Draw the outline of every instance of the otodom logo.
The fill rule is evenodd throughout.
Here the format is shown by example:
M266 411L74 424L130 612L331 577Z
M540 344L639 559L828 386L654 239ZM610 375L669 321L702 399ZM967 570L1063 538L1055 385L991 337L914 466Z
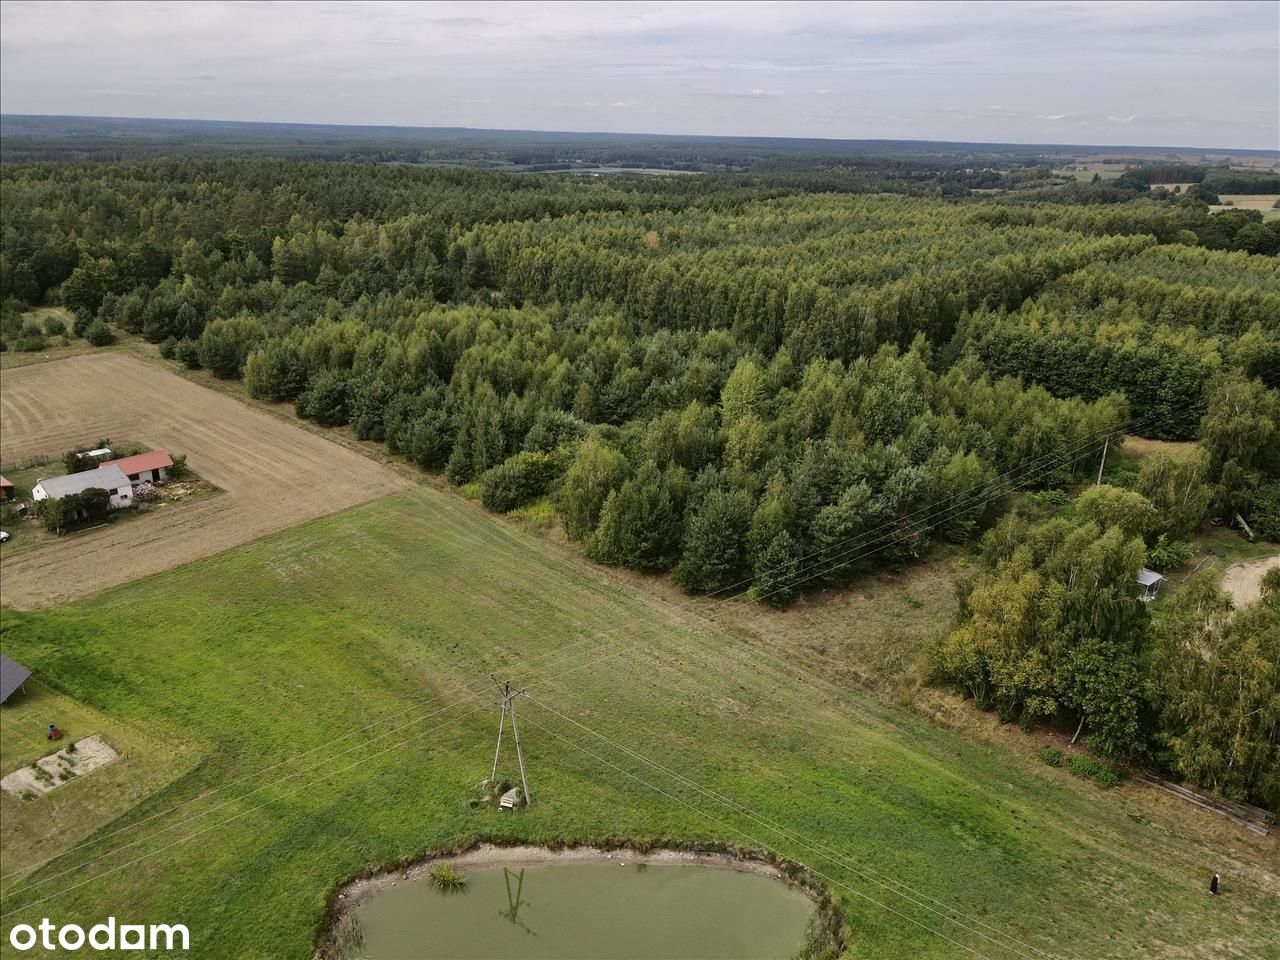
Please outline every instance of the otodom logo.
M56 925L47 918L42 919L38 925L18 924L9 930L9 946L18 951L25 952L39 947L47 951L62 950L73 952L88 948L98 951L189 950L189 930L183 924L118 924L116 917L108 917L105 922L93 925L88 931L76 924Z

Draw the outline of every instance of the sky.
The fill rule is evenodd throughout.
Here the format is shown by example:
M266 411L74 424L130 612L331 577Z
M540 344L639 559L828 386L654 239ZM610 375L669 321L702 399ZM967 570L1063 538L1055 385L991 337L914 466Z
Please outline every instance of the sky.
M1280 2L1100 2L666 3L126 2L7 0L0 7L0 112L12 113L655 133L1280 149Z

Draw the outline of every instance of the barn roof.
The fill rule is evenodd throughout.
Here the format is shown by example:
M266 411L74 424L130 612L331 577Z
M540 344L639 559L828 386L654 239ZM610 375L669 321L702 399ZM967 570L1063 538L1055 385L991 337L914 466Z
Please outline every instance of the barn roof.
M130 485L128 478L117 466L108 466L96 470L92 470L41 480L38 484L51 499L59 499L70 494L93 488L113 490Z
M162 450L155 450L128 457L107 461L99 465L99 469L115 466L128 475L134 474L144 471L173 467L173 462L169 454Z
M0 488L4 488L11 489L14 487L14 484L2 475L0 475Z
M30 675L31 671L4 655L0 653L0 703L5 702L14 691L21 686Z

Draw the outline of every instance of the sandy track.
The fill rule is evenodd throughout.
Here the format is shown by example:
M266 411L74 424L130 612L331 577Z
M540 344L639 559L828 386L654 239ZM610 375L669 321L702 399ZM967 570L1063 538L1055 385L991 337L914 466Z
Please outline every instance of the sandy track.
M68 601L233 547L246 541L385 494L404 486L406 481L383 466L343 446L141 360L119 353L100 353L6 370L0 380L0 461L7 465L40 455L59 456L64 450L108 436L187 454L192 469L227 493L195 504L159 507L145 517L67 538L0 562L0 597L7 606L26 609Z
M1261 595L1261 580L1270 568L1280 566L1280 555L1239 563L1229 566L1224 574L1221 586L1223 590L1231 595L1237 609L1258 600Z

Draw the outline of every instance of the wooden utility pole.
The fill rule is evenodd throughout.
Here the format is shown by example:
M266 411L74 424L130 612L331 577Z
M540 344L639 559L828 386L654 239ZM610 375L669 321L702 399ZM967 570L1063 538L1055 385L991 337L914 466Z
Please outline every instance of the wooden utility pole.
M508 715L510 716L522 785L524 805L528 806L531 802L522 750L519 738L515 701L519 697L525 695L525 690L512 690L510 682L500 682L493 677L501 695L500 705L501 709L500 722L491 776L491 780L496 781L502 738Z
M1099 468L1097 481L1095 485L1101 485L1103 475L1109 442L1109 434L1104 440L1104 447L1102 453L1101 460Z

